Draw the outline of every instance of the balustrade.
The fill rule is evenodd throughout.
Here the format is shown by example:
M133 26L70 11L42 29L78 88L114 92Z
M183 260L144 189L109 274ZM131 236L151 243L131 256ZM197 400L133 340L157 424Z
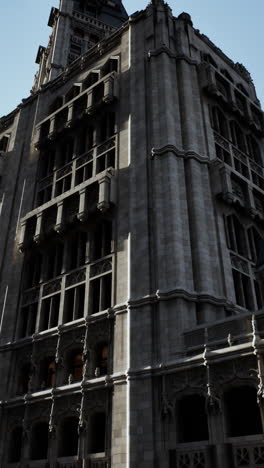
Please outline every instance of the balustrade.
M198 327L195 329L184 333L184 337L185 347L189 350L202 350L205 342L207 342L210 348L220 348L227 347L230 343L230 336L234 344L252 341L252 315L244 315L232 319L228 319L211 325ZM246 267L240 257L232 255L231 258L233 266L240 269ZM264 323L264 313L256 314L256 318L258 327L260 333L264 331L263 327Z
M210 456L208 447L195 447L190 446L190 447L179 448L179 449L170 451L170 461L171 459L170 466L177 468L212 468L210 461Z
M38 182L37 193L37 204L41 205L55 197L60 195L90 179L110 167L115 167L116 155L116 137L114 136L74 159L69 163L59 169L55 170L53 174L46 177Z
M82 117L86 114L91 114L97 111L95 110L104 103L107 104L111 103L118 96L117 83L117 73L113 71L83 91L57 110L37 126L36 129L35 143L37 147L47 142L47 139L53 139L61 132L65 129L71 127L73 121ZM79 57L74 54L70 54L72 61Z
M246 178L262 189L264 189L264 172L262 167L254 161L246 154L244 153L219 134L215 132L214 134L215 138L215 143L221 147L229 156L229 158L225 158L220 156L220 152L218 150L218 157Z
M91 181L87 180L80 184L73 188L70 195L62 194L42 207L42 209L36 209L26 215L21 221L21 225L19 237L19 248L22 251L31 246L33 242L40 244L45 236L49 236L55 231L60 234L64 229L64 225L77 221L77 219L82 222L86 220L89 213L93 213L98 209L105 212L111 205L116 203L115 196L115 189L114 174L113 170L109 168L94 177ZM107 158L107 151L102 155ZM90 164L89 160L86 164Z
M241 445L243 444L239 443L233 445L233 452L235 468L241 468L239 467L248 468L262 468L264 465L264 444L260 444L254 443Z
M98 454L94 454L96 455L90 455L87 460L86 463L85 467L88 468L110 468L111 466L111 458L109 457L105 457Z
M81 468L82 466L82 461L80 460L76 460L76 457L66 457L68 458L60 459L58 460L57 464L58 468Z

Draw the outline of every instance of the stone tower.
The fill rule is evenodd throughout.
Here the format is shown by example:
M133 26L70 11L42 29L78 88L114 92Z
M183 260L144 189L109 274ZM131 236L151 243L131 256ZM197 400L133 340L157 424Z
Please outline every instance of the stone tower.
M59 10L52 10L50 21L54 32L49 48L39 52L40 74L32 94L9 115L0 120L0 249L1 375L0 388L1 410L1 466L8 468L241 468L259 468L264 466L263 424L264 420L264 327L263 260L264 220L263 115L250 74L243 65L234 62L193 26L190 15L184 12L176 18L165 1L155 0L127 20L121 2L110 0L98 2L62 2ZM86 47L71 57L76 44ZM107 35L97 40L104 30Z
M60 0L60 4L59 8L52 8L48 22L48 26L52 27L52 31L47 48L40 45L37 56L36 61L39 65L39 71L36 75L33 90L34 92L44 83L55 78L69 65L80 56L85 53L96 44L111 34L122 25L123 22L127 20L127 14L121 0Z

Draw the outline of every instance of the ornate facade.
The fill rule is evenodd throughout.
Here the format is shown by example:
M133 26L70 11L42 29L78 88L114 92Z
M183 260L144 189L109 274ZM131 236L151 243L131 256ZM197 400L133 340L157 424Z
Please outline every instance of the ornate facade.
M233 62L205 36L195 29L188 13L173 17L170 7L161 0L152 0L145 10L136 13L128 19L121 0L61 0L59 8L53 8L48 23L52 30L48 47L40 47L37 56L39 67L31 95L10 114L0 120L0 260L1 364L1 466L7 468L152 468L264 468L263 426L264 422L264 295L263 290L264 240L264 118L250 75L243 65Z

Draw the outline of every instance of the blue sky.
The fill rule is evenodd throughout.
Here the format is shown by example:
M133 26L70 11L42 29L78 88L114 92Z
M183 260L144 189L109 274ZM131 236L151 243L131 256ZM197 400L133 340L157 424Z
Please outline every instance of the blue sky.
M263 54L264 38L263 20L264 16L264 0L258 0L220 0L168 0L175 16L185 11L191 14L194 26L206 35L232 59L244 64L250 71L256 87L258 96L264 109L264 58ZM0 115L4 115L13 110L22 99L28 96L33 83L34 74L38 68L34 63L39 44L46 46L51 29L47 25L50 10L52 6L58 6L60 0L12 0L6 1L2 0L0 7L0 33L1 55L0 92ZM148 0L122 0L129 14L146 7Z

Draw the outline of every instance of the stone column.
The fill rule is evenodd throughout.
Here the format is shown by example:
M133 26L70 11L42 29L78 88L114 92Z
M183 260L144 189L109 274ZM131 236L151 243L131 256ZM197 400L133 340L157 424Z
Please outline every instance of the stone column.
M55 230L58 234L62 234L63 230L64 230L63 217L63 200L57 204L57 214L56 221Z
M82 222L86 221L88 216L87 209L86 190L86 188L85 187L84 189L80 190L79 193L79 210L77 216L78 220Z
M182 127L183 143L186 156L185 169L185 175L191 243L194 286L198 293L204 293L218 296L223 294L223 290L222 279L220 275L219 258L213 201L208 166L208 158L205 135L203 125L203 114L201 106L200 93L196 69L192 64L185 60L180 60L178 67L180 104L182 120ZM203 321L211 320L215 319L215 312L212 306L203 303L201 306L201 312L203 316Z
M34 240L37 244L39 244L41 240L42 228L43 212L41 212L37 214L36 227L35 231Z

